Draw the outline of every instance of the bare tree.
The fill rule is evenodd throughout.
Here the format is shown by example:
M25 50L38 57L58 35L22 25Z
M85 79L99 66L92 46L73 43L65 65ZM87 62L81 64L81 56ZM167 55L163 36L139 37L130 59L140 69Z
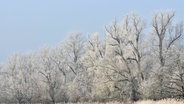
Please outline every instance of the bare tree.
M116 55L112 57L118 57L119 63L113 60L114 64L121 64L125 65L121 68L118 67L118 65L112 65L114 68L111 69L114 70L112 71L122 77L118 80L117 79L117 83L129 83L130 91L131 94L130 95L131 100L137 100L138 98L139 93L138 90L138 83L140 83L138 80L139 76L141 76L141 79L144 79L143 73L141 71L141 60L142 56L140 50L140 35L142 34L143 26L143 22L138 16L134 15L126 16L122 24L122 25L117 23L115 19L115 22L110 26L105 28L108 35L112 41L112 42L108 44L112 47L114 47L114 55ZM134 66L132 62L133 61L135 61L137 68L136 66L137 71L136 72L134 71L133 73L133 69L132 64ZM115 88L122 90L120 86L116 86L115 84ZM124 70L121 69L123 68Z
M173 21L174 16L174 12L170 11L167 12L160 12L156 13L153 17L152 24L153 30L153 34L155 34L157 36L158 40L158 54L160 63L159 74L157 71L156 76L158 76L159 83L158 81L158 83L160 87L159 92L160 98L162 98L166 95L164 95L164 90L166 90L164 86L167 82L167 78L166 80L164 74L166 70L163 69L167 69L166 66L166 61L168 61L167 58L168 52L171 48L171 47L176 41L180 39L183 33L183 25L181 24L174 25L172 21Z
M49 49L50 48L46 48L41 51L40 60L40 70L39 72L43 79L43 81L46 85L47 86L48 94L52 102L52 103L56 103L56 99L59 92L60 92L60 88L62 81L60 78L61 78L61 74L60 74L59 70L56 69L57 64L54 63L52 58L53 54L53 50Z
M75 33L77 34L73 33L75 34L71 34L69 38L66 40L65 47L67 57L68 65L69 69L76 75L78 70L80 69L81 65L80 63L80 59L81 57L84 52L84 47L83 43L84 45L84 40L82 38L80 33Z
M87 92L87 94L85 95L89 96L88 99L93 100L95 101L101 97L100 92L98 89L99 88L99 84L103 85L102 80L103 80L102 73L104 73L100 71L103 71L99 69L101 61L102 61L105 55L105 44L101 41L98 33L94 33L90 35L85 45L86 47L86 51L82 58L82 63L83 63L86 70L86 74L83 75L85 75L82 82L86 82L88 84L85 84L84 88L86 88ZM99 94L96 93L98 90Z

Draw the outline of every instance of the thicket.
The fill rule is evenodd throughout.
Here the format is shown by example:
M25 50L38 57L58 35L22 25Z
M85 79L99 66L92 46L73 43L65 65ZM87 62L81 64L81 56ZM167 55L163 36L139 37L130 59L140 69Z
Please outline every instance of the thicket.
M167 11L163 12L158 12L153 15L151 22L147 23L140 17L134 13L127 15L120 21L115 20L109 25L105 26L105 37L100 36L98 33L93 33L86 38L79 33L73 33L62 43L55 47L45 47L36 52L24 53L18 53L11 56L7 62L0 67L1 76L0 77L0 102L9 103L13 102L22 103L36 103L43 102L47 103L66 102L95 102L118 101L134 101L148 99L158 100L168 98L184 98L184 54L183 23L181 22L176 23L174 20L175 13L171 11Z

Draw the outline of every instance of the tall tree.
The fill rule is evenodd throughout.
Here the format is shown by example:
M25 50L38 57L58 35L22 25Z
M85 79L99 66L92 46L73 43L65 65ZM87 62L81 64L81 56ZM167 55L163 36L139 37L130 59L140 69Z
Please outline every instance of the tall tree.
M169 50L170 50L172 46L177 40L181 38L183 30L183 25L179 23L179 24L174 25L173 20L174 16L174 12L170 11L166 11L168 12L159 12L154 15L152 20L153 34L156 35L156 36L158 40L158 49L158 54L159 64L160 64L159 68L156 73L156 75L158 78L158 84L160 87L158 88L160 89L154 90L159 92L160 99L161 98L163 98L165 96L164 93L166 89L164 84L168 83L167 82L167 78L164 75L164 73L166 73L164 69L168 69L166 64L168 60L167 59Z
M40 65L39 66L40 70L39 71L40 76L42 76L43 81L46 86L46 89L47 93L45 94L48 94L52 102L52 103L56 103L58 95L60 91L60 87L62 83L61 74L57 69L57 65L55 63L52 58L53 58L54 52L53 54L53 49L47 48L43 48L40 53L39 58L40 62L39 60ZM45 88L45 86L41 86L44 88Z
M108 58L114 63L109 64L109 65L113 64L110 69L116 74L121 77L117 79L116 80L117 85L115 85L115 88L122 90L121 84L120 83L124 84L127 83L127 88L129 85L130 91L130 96L129 94L131 100L137 100L139 95L138 88L140 81L138 80L139 78L143 80L144 78L141 68L141 60L142 56L140 47L141 43L140 37L141 37L142 32L144 24L142 20L137 16L133 14L134 15L128 15L123 19L123 23L121 24L117 23L116 19L111 26L107 27L106 26L107 38L108 38L110 42L107 41L110 49L112 50L112 57ZM125 93L126 91L124 92L120 91L121 93ZM136 69L136 71L133 71L133 69ZM116 60L111 60L111 59L115 59ZM111 80L113 79L111 78L110 78ZM122 65L119 64L124 64Z

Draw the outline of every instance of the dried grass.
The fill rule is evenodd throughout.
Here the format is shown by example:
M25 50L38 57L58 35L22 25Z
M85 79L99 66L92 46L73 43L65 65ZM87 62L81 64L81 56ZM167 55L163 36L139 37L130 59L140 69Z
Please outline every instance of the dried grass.
M184 104L184 100L180 100L170 99L162 99L164 100L154 101L151 100L139 101L134 104Z
M101 103L97 102L89 103L90 102L76 103L66 103L69 104L184 104L184 100L169 99L165 99L157 101L149 100L144 100L132 103L133 102L125 102L127 103L119 102L115 102L117 101L113 102Z

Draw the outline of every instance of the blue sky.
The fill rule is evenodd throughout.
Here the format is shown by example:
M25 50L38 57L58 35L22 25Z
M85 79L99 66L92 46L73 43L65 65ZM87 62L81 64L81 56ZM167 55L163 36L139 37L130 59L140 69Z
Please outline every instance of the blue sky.
M58 44L66 38L68 33L73 32L81 32L85 35L94 32L100 32L102 35L104 32L104 26L110 23L115 17L119 19L124 15L130 12L134 11L141 16L147 21L151 21L151 16L154 11L162 10L171 9L171 8L176 11L176 20L184 20L184 0L178 0L177 1L171 0L134 0L93 0L1 0L0 3L0 63L5 62L10 55L17 52L27 52L32 50L35 51L42 47L46 45L52 46L56 46Z

